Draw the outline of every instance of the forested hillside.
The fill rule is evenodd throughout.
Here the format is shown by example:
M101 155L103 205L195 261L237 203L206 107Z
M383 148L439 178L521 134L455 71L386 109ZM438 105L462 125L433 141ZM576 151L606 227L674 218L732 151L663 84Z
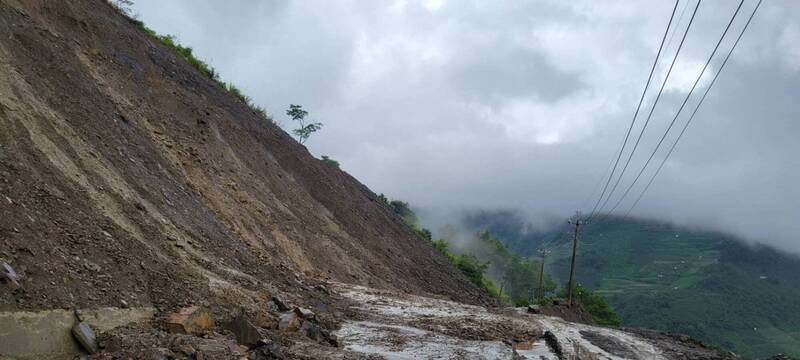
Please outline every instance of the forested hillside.
M800 259L773 249L746 245L725 234L691 230L661 223L616 219L586 226L578 250L577 280L582 285L596 290L607 298L621 317L624 325L657 329L689 335L746 356L764 356L778 352L800 356L800 279ZM533 255L543 244L553 250L547 261L548 269L556 279L563 282L568 277L571 246L562 228L545 232L533 230L514 212L485 212L465 217L465 224L472 229L486 229L523 255Z

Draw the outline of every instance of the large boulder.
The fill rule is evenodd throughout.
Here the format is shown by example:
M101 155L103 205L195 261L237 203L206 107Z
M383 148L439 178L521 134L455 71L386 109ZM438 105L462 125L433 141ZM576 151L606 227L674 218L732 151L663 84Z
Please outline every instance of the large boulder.
M98 345L96 340L96 336L91 328L87 323L83 322L77 322L73 327L71 331L73 336L88 353L93 354L99 351Z
M261 340L262 336L257 327L244 315L240 314L224 324L223 328L232 332L238 343L250 347L255 346L257 342Z
M294 309L294 313L298 315L299 317L303 319L310 320L315 318L315 314L311 310L304 308L299 307L295 307Z

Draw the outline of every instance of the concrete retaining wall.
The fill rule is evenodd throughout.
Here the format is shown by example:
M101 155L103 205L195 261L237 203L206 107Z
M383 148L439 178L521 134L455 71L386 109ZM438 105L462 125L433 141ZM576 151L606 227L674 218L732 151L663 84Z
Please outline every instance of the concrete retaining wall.
M73 310L59 310L34 312L0 312L0 360L13 359L70 359L81 352L79 345L73 338L70 331L76 320ZM128 309L112 308L80 310L86 322L90 324L96 335L132 322L139 322L151 319L156 312L154 308L132 308Z

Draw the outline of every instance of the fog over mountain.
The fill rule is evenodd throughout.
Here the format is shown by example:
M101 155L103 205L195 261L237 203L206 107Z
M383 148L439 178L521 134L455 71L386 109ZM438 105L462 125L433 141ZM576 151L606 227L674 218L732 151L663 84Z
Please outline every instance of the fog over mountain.
M173 34L220 72L223 80L234 82L289 130L294 125L283 113L290 103L301 104L326 126L305 144L316 155L328 155L340 162L343 168L375 190L436 212L484 208L518 208L537 218L565 218L577 209L591 209L591 195L620 144L631 119L674 3L670 1L652 2L545 1L505 2L428 0L424 1L176 1L137 0L133 9L147 25L160 33ZM632 215L712 228L799 253L800 181L798 101L800 97L800 2L766 1L762 6L679 146ZM652 150L725 27L738 2L713 0L703 2L660 102L629 170L633 176ZM681 18L653 87L658 88L695 4L680 2L675 19ZM721 50L725 54L756 2L747 0ZM626 210L641 188L637 186L620 209ZM657 165L667 149L662 149L652 165ZM683 126L688 110L675 126ZM718 70L719 57L709 70ZM619 191L632 179L626 176ZM711 73L700 84L707 87ZM653 91L644 105L652 104Z

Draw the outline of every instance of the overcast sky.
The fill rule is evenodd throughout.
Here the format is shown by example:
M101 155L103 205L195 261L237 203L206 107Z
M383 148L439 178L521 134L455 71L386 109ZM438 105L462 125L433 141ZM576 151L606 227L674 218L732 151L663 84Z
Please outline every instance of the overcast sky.
M329 155L374 191L409 201L417 207L437 210L511 208L525 210L531 218L564 217L585 205L619 146L632 117L674 3L670 1L449 1L445 0L349 1L259 1L137 0L133 9L149 27L162 34L173 34L265 108L287 129L293 125L284 113L290 103L301 104L326 126L306 143L313 155ZM798 101L800 97L800 1L767 0L760 10L679 146L633 214L722 230L799 253L800 181ZM707 0L702 5L629 171L635 174L654 147L710 53L739 2L727 0ZM681 0L675 19L681 18L644 107L650 106L695 5ZM725 54L755 5L756 0L747 0L721 50ZM636 186L630 196L633 201L642 187ZM667 149L660 151L653 165L658 164ZM715 72L720 64L717 59L708 70ZM632 178L624 178L619 190L623 190ZM711 73L700 84L707 87ZM678 131L687 116L678 119Z

